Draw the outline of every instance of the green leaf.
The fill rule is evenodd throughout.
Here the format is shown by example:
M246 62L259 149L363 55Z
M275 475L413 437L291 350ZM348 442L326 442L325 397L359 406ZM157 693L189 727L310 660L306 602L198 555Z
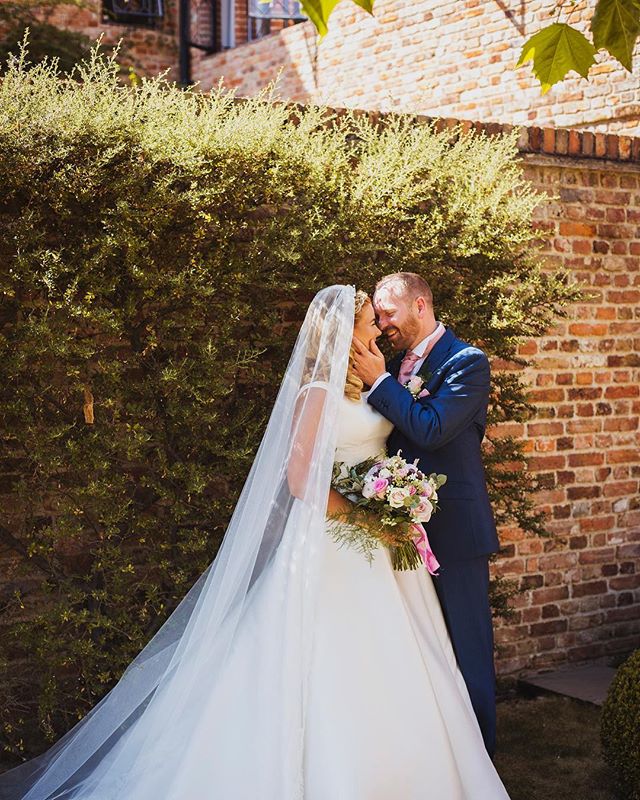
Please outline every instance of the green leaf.
M320 38L324 37L328 31L327 23L330 15L339 1L340 0L301 0L301 6L303 11L313 23L319 34Z
M591 30L593 34L594 45L599 49L604 48L612 55L631 73L632 67L632 59L635 45L640 29L640 4L635 0L598 0L591 23Z
M328 20L330 15L340 0L301 0L302 10L314 24L321 38L325 36L328 31ZM362 8L370 14L373 14L373 5L375 0L352 0L355 4Z
M373 10L374 0L353 0L354 3L362 8L370 14L373 14Z
M564 23L553 23L532 36L524 45L516 68L533 59L533 72L540 82L543 95L555 84L562 80L570 70L574 70L586 78L590 68L595 61L596 48L580 31Z

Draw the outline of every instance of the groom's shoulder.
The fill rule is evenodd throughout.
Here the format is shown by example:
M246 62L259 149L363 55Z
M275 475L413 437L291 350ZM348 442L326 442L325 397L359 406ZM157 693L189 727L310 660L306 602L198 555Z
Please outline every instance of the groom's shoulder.
M480 347L473 345L455 336L449 352L449 360L460 363L462 362L467 363L488 364L489 362L487 355Z

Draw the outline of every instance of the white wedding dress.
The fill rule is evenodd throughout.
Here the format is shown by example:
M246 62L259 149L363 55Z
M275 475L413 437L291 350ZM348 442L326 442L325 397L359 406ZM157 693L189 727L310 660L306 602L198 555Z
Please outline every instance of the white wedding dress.
M282 594L286 572L295 569L296 529L294 512L273 562L260 579L242 619L222 677L202 701L199 729L192 734L186 759L171 785L163 784L143 797L167 800L277 800L278 764L256 763L255 743L268 754L272 718L283 702L279 692L304 692L306 709L303 736L303 771L297 796L309 800L494 800L509 798L485 749L462 675L458 669L432 580L426 570L393 572L386 549L379 548L371 566L361 554L335 544L328 534L319 553L318 597L309 670L302 688L281 674L282 654L271 638L275 614L287 613L295 627L306 598L302 589L290 590L284 604ZM366 402L366 394L359 403L343 398L336 459L353 465L382 451L392 425ZM273 786L267 785L264 775L274 774Z

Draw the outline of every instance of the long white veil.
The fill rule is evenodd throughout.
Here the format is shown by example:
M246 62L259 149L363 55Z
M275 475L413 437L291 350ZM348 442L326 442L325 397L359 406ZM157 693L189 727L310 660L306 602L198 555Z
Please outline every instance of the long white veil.
M306 676L312 646L319 545L325 533L326 505L336 444L340 400L343 396L354 320L355 289L351 286L331 286L320 291L311 303L296 342L265 433L216 558L158 632L125 671L119 682L80 722L43 755L0 775L0 800L198 800L206 794L185 793L194 758L202 759L199 732L215 718L221 729L205 748L210 800L233 800L215 789L230 780L239 789L232 797L242 798L243 771L252 771L253 784L263 786L259 800L284 800L301 797ZM271 607L264 610L261 594L267 581L275 581L278 589L269 593ZM234 663L240 639L253 643ZM241 698L228 689L239 684L247 690Z

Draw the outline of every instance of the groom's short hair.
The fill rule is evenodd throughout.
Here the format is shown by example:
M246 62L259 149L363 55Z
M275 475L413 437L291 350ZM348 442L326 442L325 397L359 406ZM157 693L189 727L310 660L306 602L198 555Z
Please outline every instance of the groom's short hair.
M388 284L392 284L399 287L403 297L412 300L418 297L424 297L428 304L433 307L433 294L427 282L419 274L410 272L399 272L386 275L377 282L375 289L376 292Z

